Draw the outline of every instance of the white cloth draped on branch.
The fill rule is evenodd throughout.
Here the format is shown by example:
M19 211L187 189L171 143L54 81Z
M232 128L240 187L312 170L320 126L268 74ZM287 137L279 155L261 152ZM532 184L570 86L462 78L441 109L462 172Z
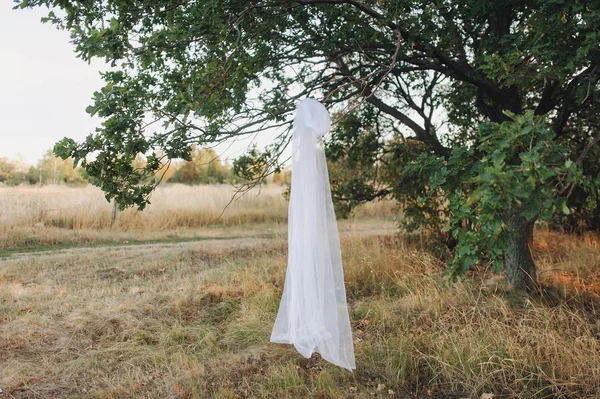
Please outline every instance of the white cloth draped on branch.
M315 99L304 99L297 104L292 143L292 175L290 201L288 213L288 264L283 294L271 338L272 342L293 344L300 354L307 358L317 351L327 361L350 370L355 369L353 342L347 306L338 231L332 201L322 137L330 128L330 118L327 109Z

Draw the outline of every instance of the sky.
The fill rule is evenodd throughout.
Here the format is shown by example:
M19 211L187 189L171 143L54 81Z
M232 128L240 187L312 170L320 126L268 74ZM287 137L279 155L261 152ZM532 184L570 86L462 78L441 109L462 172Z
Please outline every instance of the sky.
M84 110L90 104L92 93L103 85L98 71L105 68L103 63L87 63L75 57L68 32L58 31L54 26L41 23L40 18L46 15L45 9L25 10L12 10L14 3L6 0L0 2L0 156L15 159L22 157L30 164L35 164L45 151L53 148L55 142L66 136L80 140L93 131L100 121L92 118Z
M40 19L47 15L46 9L22 10L12 10L14 3L8 0L0 0L0 158L21 159L33 165L63 137L70 137L77 141L82 140L100 124L100 119L91 117L84 110L91 102L92 94L103 86L99 72L109 67L101 61L89 63L76 58L68 32L57 30L53 25L41 23ZM216 149L223 159L232 159L242 154L249 144L249 140L221 146ZM278 132L262 132L257 143L259 147L269 142Z

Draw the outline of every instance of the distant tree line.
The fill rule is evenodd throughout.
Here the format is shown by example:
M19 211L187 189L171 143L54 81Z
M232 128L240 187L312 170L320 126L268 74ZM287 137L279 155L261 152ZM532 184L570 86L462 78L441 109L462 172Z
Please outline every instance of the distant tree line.
M169 182L173 182L191 184L220 184L232 181L233 177L230 166L227 162L222 162L214 149L210 148L200 148L194 147L191 152L191 161L184 161L175 166L173 174L167 178Z
M24 184L37 185L52 184L85 185L93 182L84 169L74 166L71 158L63 159L56 157L52 150L47 150L35 166L29 165L23 159L11 160L5 157L0 157L0 185L14 186ZM222 161L214 149L193 147L190 161L175 161L157 171L158 177L162 182L179 183L192 185L197 184L208 184L241 183L241 179L234 174L228 162ZM289 184L291 177L289 170L285 170L280 173L274 175L272 182L276 184ZM138 155L134 163L134 167L143 169L146 165L146 160Z
M65 160L56 157L52 151L48 149L38 162L36 166L29 165L23 159L15 160L11 160L5 157L0 158L0 184L13 186L23 184L86 184L87 180L84 169L78 168L74 168L71 158Z

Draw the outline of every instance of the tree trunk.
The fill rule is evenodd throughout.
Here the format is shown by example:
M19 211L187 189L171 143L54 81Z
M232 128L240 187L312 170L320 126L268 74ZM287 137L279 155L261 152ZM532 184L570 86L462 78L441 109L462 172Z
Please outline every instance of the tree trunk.
M516 289L532 292L538 289L535 263L531 254L530 245L532 243L535 220L528 221L520 215L518 211L514 209L509 209L506 213L507 230L509 234L508 245L505 252L504 261L507 281Z
M118 227L119 225L120 215L120 211L118 205L118 204L115 200L113 203L112 215L111 222L111 226L114 227Z

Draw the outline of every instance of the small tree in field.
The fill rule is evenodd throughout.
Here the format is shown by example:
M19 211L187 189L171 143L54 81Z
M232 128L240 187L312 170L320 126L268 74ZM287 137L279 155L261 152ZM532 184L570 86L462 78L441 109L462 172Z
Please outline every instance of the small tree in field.
M106 85L95 94L89 113L105 119L101 129L79 144L66 138L54 148L59 155L80 161L109 197L113 197L123 206L134 205L143 208L154 185L143 183L169 159L189 157L191 147L254 134L270 126L283 132L264 152L243 157L235 169L247 176L280 169L276 159L288 142L290 115L298 98L314 96L351 118L334 133L333 141L339 156L371 163L377 169L348 184L347 199L360 202L391 194L406 200L413 216L418 208L440 212L439 204L446 208L445 228L457 242L451 269L456 275L482 260L506 269L509 282L522 289L536 289L535 266L528 246L536 220L550 218L558 212L572 213L566 201L575 188L584 190L587 199L597 198L598 175L582 174L582 166L598 139L600 56L599 40L600 10L598 2L583 0L256 0L214 0L149 2L106 0L71 1L59 0L21 0L20 7L48 6L61 9L46 20L71 31L77 54L81 59L103 58L118 67L103 74ZM130 165L138 153L149 154L144 170L134 170ZM155 130L148 118L163 122L161 128ZM397 184L413 179L420 184L408 187ZM94 161L85 157L96 152Z
M43 155L41 159L39 160L37 169L39 174L39 182L43 184L62 184L66 183L71 184L88 184L82 176L79 169L74 167L72 160L68 159L63 159L56 157L52 150L48 150Z

